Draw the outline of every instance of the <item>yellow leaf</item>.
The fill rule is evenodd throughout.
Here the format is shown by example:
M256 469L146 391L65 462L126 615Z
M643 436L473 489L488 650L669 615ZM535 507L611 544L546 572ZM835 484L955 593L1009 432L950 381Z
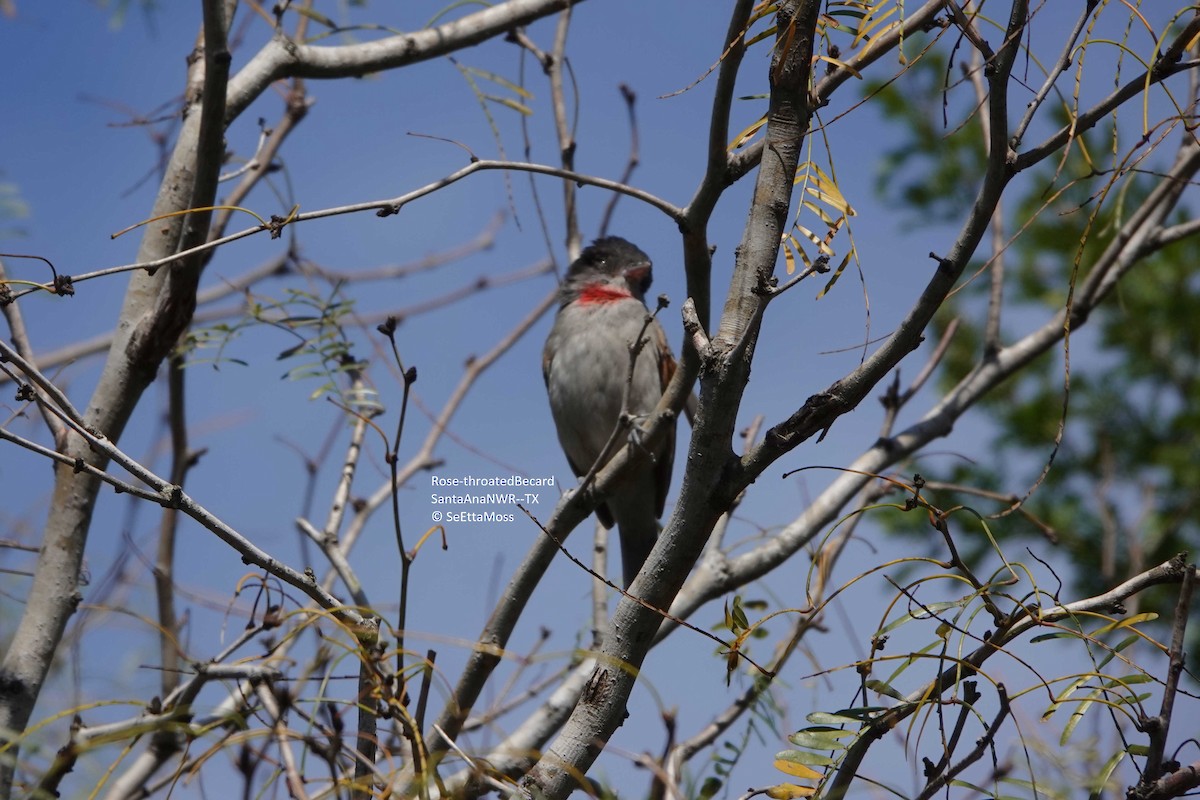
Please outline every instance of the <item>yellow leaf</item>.
M508 89L519 96L526 99L532 99L532 95L529 91L498 74L464 65L460 68L472 74L495 83Z
M826 242L817 237L815 233L803 226L797 224L794 227L817 247L819 251L832 257L833 255L833 250Z
M809 767L799 763L782 759L776 759L774 762L774 767L783 773L802 779L819 781L823 775Z
M811 262L802 245L794 234L788 234L783 237L782 241L785 254L785 259L788 265L788 274L792 274L796 267L795 259L797 256L806 268L811 266Z
M860 26L850 47L856 47L865 39L870 38L872 30L877 27L885 20L896 12L897 8L894 6L882 14L876 15L878 8L862 18ZM882 35L883 31L878 34Z
M850 251L843 259L835 270L826 285L817 296L819 299L825 296L833 287L842 274L853 255L853 251Z
M824 223L831 228L837 223L824 209L812 202L801 198L799 203L816 215Z
M843 68L850 72L856 78L862 79L862 74L848 63L844 61L832 58L828 56L818 54L815 56L817 60L825 61L837 67Z
M487 94L483 97L527 116L531 116L534 112L527 106L509 98Z
M772 800L791 800L794 798L810 797L815 793L816 789L812 787L806 787L793 784L780 784L769 788L765 792L767 797L772 798Z
M726 148L731 151L736 150L742 147L752 139L767 122L765 115L737 134L732 141Z
M1109 632L1113 630L1117 630L1145 622L1152 621L1158 618L1158 614L1153 612L1145 612L1121 619L1112 621L1093 632L1092 636L1097 636Z

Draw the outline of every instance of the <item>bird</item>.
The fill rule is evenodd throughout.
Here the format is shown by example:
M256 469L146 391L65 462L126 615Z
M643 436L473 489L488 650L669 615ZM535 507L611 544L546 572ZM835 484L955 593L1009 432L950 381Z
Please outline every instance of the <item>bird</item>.
M652 261L640 248L618 236L599 237L571 264L560 287L556 317L543 349L543 373L559 442L576 477L586 475L604 449L620 419L626 382L629 376L630 348L640 334L648 340L637 356L630 387L628 411L635 419L652 413L677 367L662 327L656 319L649 317L644 297L652 281ZM673 469L675 426L672 420L668 432L651 451L642 447L642 455L595 511L605 528L618 527L625 587L630 586L655 544ZM622 448L613 446L610 457Z

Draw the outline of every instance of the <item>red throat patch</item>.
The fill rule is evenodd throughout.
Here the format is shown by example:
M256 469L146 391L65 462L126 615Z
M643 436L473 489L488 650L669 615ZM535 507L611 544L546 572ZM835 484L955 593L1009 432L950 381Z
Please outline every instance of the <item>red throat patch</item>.
M633 297L630 292L611 285L598 283L586 286L580 291L577 302L581 304L600 304L609 303Z

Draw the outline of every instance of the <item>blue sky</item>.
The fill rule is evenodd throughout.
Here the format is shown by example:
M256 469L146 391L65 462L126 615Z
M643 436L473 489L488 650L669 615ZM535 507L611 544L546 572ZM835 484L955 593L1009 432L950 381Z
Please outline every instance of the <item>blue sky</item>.
M134 261L139 233L110 235L147 217L157 185L152 128L128 125L133 115L169 114L176 108L199 19L199 3L166 3L147 17L134 12L115 30L110 12L88 3L41 5L26 1L15 19L0 21L2 179L16 185L30 212L2 250L49 257L61 273L75 274ZM847 273L833 292L817 300L818 283L803 285L770 307L740 422L777 422L858 362L862 341L886 334L908 307L953 236L947 230L908 228L905 215L875 199L876 156L889 137L869 105L839 119L809 156L826 167L832 158L839 184L859 213L851 222L863 275ZM569 46L580 94L577 169L615 179L625 165L629 136L619 83L637 92L641 163L631 182L682 206L692 194L702 169L712 79L693 85L720 55L724 9L690 0L622 0L578 6ZM397 196L465 165L462 149L409 132L457 140L485 159L501 155L488 120L456 65L442 58L388 75L308 84L313 110L285 146L276 195L260 187L245 204L264 216ZM190 493L270 552L298 562L294 519L303 507L304 471L294 449L316 454L338 416L330 404L308 398L316 383L281 379L292 365L275 358L294 341L267 327L252 327L231 343L225 355L248 362L188 371L193 446L209 449L188 481ZM353 271L409 261L457 246L506 215L494 247L429 274L347 288L360 314L400 309L535 264L548 255L525 174L473 176L384 220L371 214L337 217L292 228L304 256L331 269ZM568 487L575 483L555 440L540 377L540 347L550 323L548 316L479 382L451 425L454 439L440 445L438 475L554 474ZM142 555L125 563L126 585L103 602L131 613L95 612L78 667L85 698L111 693L143 703L156 680L153 631L150 572L141 558L152 552L158 513L105 493L88 545L94 592L117 554L131 542ZM426 547L418 561L412 599L413 647L434 647L450 681L506 578L538 532L528 523L494 527L450 527L448 552ZM466 358L489 350L555 283L550 274L472 296L447 311L408 318L397 332L403 358L418 369L417 410L403 440L402 462L425 436L430 420L458 382ZM725 700L724 665L708 640L677 632L669 646L651 655L631 718L613 742L618 750L657 752L662 740L649 689L680 710L680 736L690 735ZM879 407L869 401L819 443L807 443L770 470L749 493L730 540L753 537L793 518L834 474L812 470L780 482L780 472L808 465L844 465L878 436ZM193 525L181 540L181 579L192 614L185 638L191 656L207 657L242 624L222 611L244 569L235 556ZM822 636L788 669L781 733L799 726L806 711L851 694L800 676L862 656L879 617L878 595L868 590L842 601L850 635ZM74 298L31 297L21 302L36 352L43 352L110 329L121 305L123 278L81 283ZM588 581L574 566L558 558L511 647L521 653L548 627L547 669L559 665L587 632ZM611 230L640 245L655 261L655 289L673 300L663 322L678 347L683 286L675 224L658 212L625 198ZM38 526L49 491L49 467L35 457L6 448L0 462L1 522L15 532ZM387 515L378 516L353 559L377 604L394 604L397 559ZM713 219L715 309L719 309L748 206L749 178L728 192ZM161 386L145 398L121 447L164 471ZM205 287L233 277L278 253L285 243L258 236L222 249L206 272ZM527 62L533 161L556 163L545 79ZM409 31L438 12L438 3L374 3L348 17ZM230 128L226 146L240 159L254 150L260 116L273 125L283 101L270 91ZM350 331L358 354L376 358L375 385L393 423L401 390L370 327ZM459 64L517 80L517 48L494 41L458 55ZM787 744L766 730L738 770L734 787L776 782L769 755ZM409 542L430 523L429 482L421 476L402 494L402 519ZM799 562L750 595L797 607L808 564ZM559 267L565 266L558 185L535 177ZM93 358L64 367L58 375L77 404L86 402L99 363ZM489 106L508 157L524 158L519 116L509 108ZM894 544L871 535L851 545L849 578L867 561L901 554ZM760 46L746 58L740 94L764 92L767 49ZM608 196L587 187L579 193L584 236L593 236ZM319 525L341 455L339 438L316 487L314 519ZM243 8L244 39L233 55L235 71L268 32ZM364 461L358 486L369 493L386 477L377 445ZM977 422L964 425L938 452L968 450L987 430ZM625 788L645 786L644 775L619 777L627 762L611 755L598 768ZM733 131L759 117L760 102L738 103ZM832 120L859 97L849 86L822 115ZM9 274L40 277L38 263L7 259ZM539 23L529 33L548 48L554 27ZM708 627L721 617L712 607L693 620ZM259 292L280 298L286 284L269 281ZM3 576L4 592L19 595L22 580ZM891 75L900 65L886 58L873 75ZM0 619L6 634L15 608L9 602ZM543 495L539 511L548 516L555 498ZM574 545L585 551L588 532L578 531ZM681 429L676 488L687 430Z

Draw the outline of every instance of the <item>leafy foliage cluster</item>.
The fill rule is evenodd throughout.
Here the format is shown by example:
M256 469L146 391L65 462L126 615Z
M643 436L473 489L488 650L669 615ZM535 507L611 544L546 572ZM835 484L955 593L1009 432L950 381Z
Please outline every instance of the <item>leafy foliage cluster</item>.
M1134 273L1117 286L1115 300L1070 323L1082 328L990 393L980 404L993 431L988 460L918 465L941 500L1014 515L995 528L1003 540L1056 542L1074 590L1090 596L1180 552L1194 551L1200 541L1200 465L1195 456L1200 434L1200 272L1200 244L1193 236L1147 254ZM1011 278L1006 287L1002 341L1021 334L1028 321L1072 306L1074 290L1149 190L1155 176L1137 174L1147 140L1136 141L1127 152L1115 152L1119 132L1112 125L1079 135L1061 160L1039 166L1030 179L1027 192L1005 204L1005 239L1001 251L974 260L971 279L934 319L937 336L955 327L939 381L948 388L964 378L985 354L990 265L1002 260ZM938 54L929 54L909 72L924 88L916 94L876 83L868 89L900 135L883 162L878 185L914 226L950 221L968 199L963 192L986 158L974 113L959 123L951 116L962 110L947 80L953 72ZM1176 593L1168 589L1147 592L1132 603L1169 617ZM1188 223L1191 212L1183 205L1173 213L1171 224ZM923 538L921 526L901 525L910 534Z

